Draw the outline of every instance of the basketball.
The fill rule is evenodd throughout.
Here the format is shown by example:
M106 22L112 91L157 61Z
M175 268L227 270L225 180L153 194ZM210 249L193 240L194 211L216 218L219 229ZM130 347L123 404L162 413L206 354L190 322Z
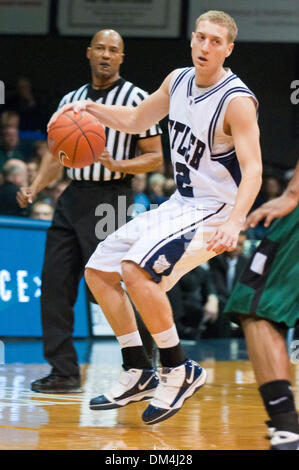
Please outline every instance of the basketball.
M92 115L86 111L82 111L75 113L71 110L60 115L57 119L51 126L48 133L48 144L50 151L57 160L66 167L73 168L81 168L93 164L98 156L103 152L106 141L105 131L103 125Z

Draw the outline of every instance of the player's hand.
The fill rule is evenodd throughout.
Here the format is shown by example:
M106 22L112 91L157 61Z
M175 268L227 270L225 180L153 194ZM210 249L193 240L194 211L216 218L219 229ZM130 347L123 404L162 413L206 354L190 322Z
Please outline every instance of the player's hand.
M205 320L205 323L213 323L217 320L219 312L219 307L218 298L214 295L210 295L208 300L204 306L203 309L203 316Z
M264 226L268 227L275 218L283 217L293 210L297 206L298 202L296 199L289 196L285 194L279 197L269 201L265 203L258 208L250 214L247 218L246 222L245 229L254 228L261 220L265 219Z
M117 168L117 163L113 158L107 149L108 148L104 148L103 152L98 156L96 157L96 161L101 163L104 166L110 171L118 171Z
M16 198L18 203L21 208L25 208L30 204L32 203L36 196L36 192L33 188L29 187L21 187L17 193L17 194Z
M47 130L49 133L50 126L55 123L55 122L60 115L67 111L72 110L76 113L85 110L88 103L88 100L79 100L81 101L77 101L70 103L69 103L63 106L53 114L47 125Z
M232 251L236 249L238 240L239 233L242 229L242 225L232 221L228 221L218 227L216 231L212 234L210 238L207 242L207 252L212 250L219 255L225 251Z
M218 316L218 311L215 311L204 309L204 318L206 323L213 323L217 320Z

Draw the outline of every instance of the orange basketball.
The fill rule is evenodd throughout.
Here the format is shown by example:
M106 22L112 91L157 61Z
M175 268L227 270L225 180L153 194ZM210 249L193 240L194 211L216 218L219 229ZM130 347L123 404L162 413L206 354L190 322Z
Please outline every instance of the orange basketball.
M81 168L90 165L95 162L96 157L100 155L104 149L106 141L105 131L103 125L92 115L86 111L82 111L75 113L71 110L60 115L54 123L50 127L48 134L48 144L50 151L56 159L66 167L75 168Z

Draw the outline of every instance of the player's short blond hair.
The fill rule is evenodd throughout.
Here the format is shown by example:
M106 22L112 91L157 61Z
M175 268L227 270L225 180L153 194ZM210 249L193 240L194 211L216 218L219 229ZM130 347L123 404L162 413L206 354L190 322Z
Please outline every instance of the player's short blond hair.
M228 31L228 39L229 43L234 42L238 32L238 29L235 20L228 14L222 11L212 10L206 12L199 16L196 20L196 30L200 21L208 20L209 21L226 27Z

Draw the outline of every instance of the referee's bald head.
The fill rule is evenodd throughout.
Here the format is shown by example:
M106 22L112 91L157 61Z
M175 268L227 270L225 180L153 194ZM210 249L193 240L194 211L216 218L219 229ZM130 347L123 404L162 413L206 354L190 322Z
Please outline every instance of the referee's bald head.
M124 43L123 39L120 34L116 31L112 29L105 29L98 31L92 38L90 42L90 46L92 46L101 40L105 38L113 39L119 43L120 51L120 52L124 52Z

